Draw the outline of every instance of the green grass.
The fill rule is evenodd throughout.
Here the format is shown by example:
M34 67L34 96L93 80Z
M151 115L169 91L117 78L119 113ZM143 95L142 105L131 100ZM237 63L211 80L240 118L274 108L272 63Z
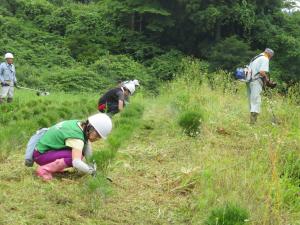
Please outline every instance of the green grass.
M15 98L12 104L4 104L0 105L0 122L1 120L0 129L0 143L5 147L0 152L0 161L2 161L13 151L15 151L26 143L31 135L39 128L51 126L56 123L63 120L72 118L85 119L93 112L97 112L96 103L97 95L80 94L74 95L59 93L54 93L48 96L36 96L34 92L23 91L21 90L16 90Z
M133 134L133 131L137 129L140 125L140 121L142 117L144 109L144 106L135 102L131 102L115 119L113 130L105 144L93 154L92 159L97 165L98 170L100 170L103 174L107 174L108 167L111 162L116 156L118 150L130 139Z
M58 176L50 183L44 183L34 176L34 168L24 168L23 163L24 145L28 135L23 127L27 125L33 129L32 120L9 121L8 125L21 127L16 133L5 124L5 137L13 137L22 140L8 156L3 159L0 174L0 224L196 224L203 225L215 211L230 202L247 213L247 220L245 224L258 225L267 225L300 224L299 187L297 176L300 145L300 115L299 106L274 92L273 105L279 124L272 124L272 116L269 110L269 103L264 96L262 111L256 126L250 126L245 86L239 83L231 83L229 88L223 89L227 84L215 85L213 91L206 81L205 74L201 82L193 80L191 74L189 78L180 79L161 88L160 96L156 98L134 96L134 103L141 104L145 107L142 119L136 129L123 125L122 132L117 129L113 137L105 143L101 141L94 144L94 150L103 152L104 161L108 158L112 157L108 164L107 176L112 179L112 183L100 177L93 180L88 176L83 176L72 170ZM183 110L201 108L204 117L200 134L194 138L184 135L178 123L178 117ZM75 100L82 97L73 95L54 94L48 98L57 112L62 107L78 108L78 114L84 113ZM117 127L122 125L121 121L136 123L130 120L134 114L128 111L115 117L114 122ZM5 141L1 146L1 152L8 148L10 142ZM33 96L25 96L20 102L34 100ZM118 142L124 133L127 141ZM98 100L95 95L90 101ZM109 151L112 146L117 152ZM46 106L47 112L53 107ZM191 67L189 73L194 73ZM69 101L67 107L64 101Z
M241 208L240 207L233 204L232 204L227 203L224 207L218 208L213 209L208 219L205 224L208 225L214 225L218 224L223 225L244 225L248 221L248 217L249 217L248 213L245 209Z
M185 111L180 115L178 123L183 128L184 132L185 133L189 136L194 137L198 135L200 133L201 129L200 127L202 122L202 117L203 117L200 112L194 111Z

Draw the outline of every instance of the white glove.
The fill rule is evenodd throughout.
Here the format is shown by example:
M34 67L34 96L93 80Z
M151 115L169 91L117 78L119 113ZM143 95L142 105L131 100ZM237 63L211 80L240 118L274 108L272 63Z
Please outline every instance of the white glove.
M90 174L94 176L96 173L96 167L87 165L87 164L80 159L74 159L72 162L74 168L75 168L84 173Z

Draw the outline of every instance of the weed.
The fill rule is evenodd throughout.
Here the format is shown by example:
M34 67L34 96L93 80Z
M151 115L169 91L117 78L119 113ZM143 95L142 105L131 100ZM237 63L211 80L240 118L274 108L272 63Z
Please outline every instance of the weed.
M296 83L295 85L291 86L288 90L288 96L287 96L290 102L296 104L300 105L300 83Z
M225 206L216 208L212 210L209 217L205 223L205 225L241 225L246 224L246 222L249 217L249 213L244 209L235 204L227 203Z
M96 176L89 179L88 183L88 187L90 191L95 192L101 196L104 197L106 197L112 194L112 189L110 185L108 180L107 180L106 176L105 176L101 174L97 174Z
M300 188L300 155L295 151L291 151L282 155L282 163L281 161L282 167L282 176L291 180L291 181L294 185L298 185Z
M92 158L97 164L97 166L102 172L107 173L107 168L109 164L115 157L118 150L121 146L125 144L125 142L129 140L132 135L134 130L139 126L141 118L143 113L144 106L136 103L132 103L127 107L125 108L118 119L115 123L115 126L107 141L101 150L94 153Z
M203 117L201 113L196 111L186 111L181 114L178 121L179 125L183 128L184 132L189 136L194 137L198 135L200 131L200 127L202 123Z

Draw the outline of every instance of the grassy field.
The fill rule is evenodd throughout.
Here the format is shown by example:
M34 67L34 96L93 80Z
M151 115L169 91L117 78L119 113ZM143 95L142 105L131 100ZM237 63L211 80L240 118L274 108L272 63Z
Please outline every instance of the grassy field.
M278 124L272 124L271 103L267 98L263 99L263 111L256 126L250 126L244 85L229 83L225 80L215 80L216 89L212 90L206 81L202 82L198 79L189 79L188 75L195 72L189 71L185 77L163 87L160 96L156 98L137 96L133 97L133 103L142 103L145 108L142 120L129 140L120 147L116 157L109 166L108 175L113 182L100 182L97 191L91 191L90 185L91 177L83 176L72 170L59 175L50 183L41 182L34 174L34 168L26 168L23 164L24 146L32 130L40 126L35 113L28 117L16 120L6 119L6 125L0 128L4 146L14 146L1 148L0 193L0 224L156 224L207 224L212 211L229 203L248 212L248 218L240 224L263 225L300 225L299 155L300 149L300 107L275 93L272 102ZM47 111L50 115L62 106L76 112L57 117L53 120L78 117L83 118L92 113L98 96L88 96L57 94L38 98L23 92L16 93L19 98L14 104L14 112L20 110L21 106L35 102L41 105L50 101L38 116ZM178 120L181 114L188 111L198 111L202 116L201 126L198 134L194 137L187 136L178 124ZM10 126L17 128L17 133L23 132L23 136L12 136L13 131L6 133ZM94 145L95 149L100 149L105 144L101 142ZM86 110L82 107L87 99L90 108ZM30 129L26 130L26 121L30 121ZM31 113L35 105L26 109Z

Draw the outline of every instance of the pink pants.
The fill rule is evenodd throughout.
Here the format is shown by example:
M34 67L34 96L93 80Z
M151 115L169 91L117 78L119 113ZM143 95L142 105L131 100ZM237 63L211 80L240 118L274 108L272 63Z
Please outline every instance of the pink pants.
M33 157L35 162L40 166L48 164L57 160L58 159L64 159L64 161L67 166L68 167L72 167L72 150L64 149L60 150L51 150L44 152L46 153L41 153L36 150L34 150Z

